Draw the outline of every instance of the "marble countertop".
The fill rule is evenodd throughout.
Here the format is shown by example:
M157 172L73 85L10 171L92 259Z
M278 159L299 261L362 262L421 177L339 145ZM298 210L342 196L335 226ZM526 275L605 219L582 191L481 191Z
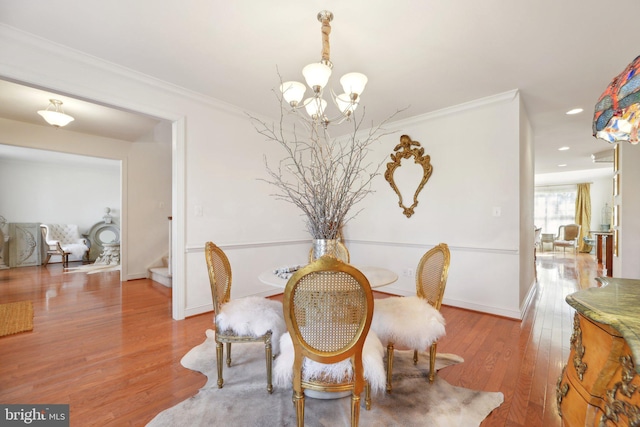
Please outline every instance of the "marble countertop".
M607 286L585 289L566 296L566 302L584 316L596 322L608 325L619 331L626 341L631 350L635 366L636 372L640 373L640 280L613 278L608 277L601 279Z

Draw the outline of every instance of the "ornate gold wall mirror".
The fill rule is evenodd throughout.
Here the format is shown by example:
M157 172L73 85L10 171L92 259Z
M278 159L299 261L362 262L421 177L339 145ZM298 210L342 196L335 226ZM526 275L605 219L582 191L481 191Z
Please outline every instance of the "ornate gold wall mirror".
M401 135L400 142L394 149L394 153L390 155L392 162L387 163L387 169L384 175L386 180L389 182L392 188L399 198L399 206L403 209L403 213L408 218L412 216L414 212L414 208L418 205L418 196L431 175L434 167L430 164L430 155L424 155L424 148L420 146L420 142L412 141L408 135ZM412 156L415 164L421 166L422 170L422 177L413 195L413 203L410 207L406 207L403 202L403 194L399 189L394 178L396 171L402 164L402 160L405 159L405 165ZM405 183L400 183L405 193L407 192Z

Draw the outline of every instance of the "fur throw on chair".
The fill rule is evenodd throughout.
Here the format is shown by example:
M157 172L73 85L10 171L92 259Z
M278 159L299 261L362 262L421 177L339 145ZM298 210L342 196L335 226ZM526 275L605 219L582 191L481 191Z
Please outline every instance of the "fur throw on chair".
M262 297L253 296L234 299L223 305L219 313L216 318L216 323L220 333L224 331L229 330L238 335L242 335L261 336L271 329L272 335L272 351L274 355L279 354L279 344L281 335L286 331L286 326L283 315L283 307L281 302L264 298Z
M370 329L363 347L363 363L364 377L370 384L372 393L383 392L386 386L386 373L383 360L384 354L384 348L375 333ZM273 382L276 387L291 387L293 378L294 348L290 335L287 331L280 339L281 354L275 360L273 371ZM323 364L305 358L303 365L303 380L315 379L321 377L326 377L341 381L350 378L353 373L352 367L349 359L333 364Z
M390 341L399 346L421 351L426 350L434 341L445 335L445 321L440 312L428 303L425 299L415 296L408 297L393 297L376 299L371 329L376 332L385 347Z

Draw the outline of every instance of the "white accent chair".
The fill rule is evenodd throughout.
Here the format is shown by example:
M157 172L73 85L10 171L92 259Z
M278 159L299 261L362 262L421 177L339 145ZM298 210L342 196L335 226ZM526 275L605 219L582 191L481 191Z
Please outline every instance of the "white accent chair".
M46 267L52 255L60 255L62 259L63 267L68 267L69 255L71 255L78 260L84 261L89 249L87 239L83 238L79 232L78 226L74 224L40 224L44 248L46 252L43 264Z

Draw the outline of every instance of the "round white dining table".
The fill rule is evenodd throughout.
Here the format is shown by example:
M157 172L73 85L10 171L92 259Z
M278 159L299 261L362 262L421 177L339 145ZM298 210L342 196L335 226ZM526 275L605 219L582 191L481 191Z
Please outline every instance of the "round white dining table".
M385 268L369 266L354 266L363 273L369 282L371 288L375 288L387 285L397 281L398 275L394 272ZM281 288L285 288L288 281L289 280L278 276L274 273L274 268L261 273L258 278L263 283Z

